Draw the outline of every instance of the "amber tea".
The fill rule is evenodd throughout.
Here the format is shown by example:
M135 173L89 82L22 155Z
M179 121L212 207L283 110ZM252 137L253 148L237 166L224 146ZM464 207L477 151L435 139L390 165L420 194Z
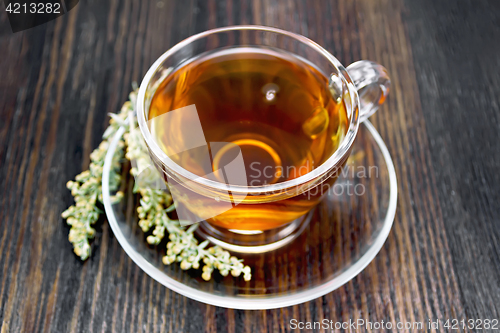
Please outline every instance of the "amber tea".
M273 49L241 47L214 52L194 59L174 70L159 86L151 101L148 117L150 130L157 144L167 153L174 150L175 154L168 155L181 167L199 176L206 176L223 183L228 183L227 175L220 171L240 154L245 177L233 185L262 186L288 181L304 175L318 167L336 151L346 132L348 119L343 100L333 98L328 86L328 78L311 64L291 54ZM307 213L320 199L321 193L312 195L305 193L283 200L261 203L253 197L244 200L230 209L208 219L209 223L225 228L239 230L269 230L288 223ZM168 121L162 116L175 110L194 105L207 144L206 147L197 147L179 152L180 146L188 128L181 123L185 120ZM187 204L193 214L198 215L215 204L213 198L198 197ZM209 160L202 157L208 149Z

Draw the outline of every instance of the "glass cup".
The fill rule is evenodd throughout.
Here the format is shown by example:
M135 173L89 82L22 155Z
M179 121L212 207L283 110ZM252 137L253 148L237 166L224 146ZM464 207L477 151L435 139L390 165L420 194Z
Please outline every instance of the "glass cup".
M163 54L149 69L140 86L137 102L137 117L140 129L153 162L164 178L175 203L177 213L182 220L200 224L197 230L198 236L205 238L218 245L235 252L258 253L275 249L288 243L300 234L309 221L313 209L329 191L346 163L358 130L359 124L373 114L384 101L389 93L390 80L385 68L376 63L368 61L358 61L345 68L338 60L322 47L303 36L275 28L259 26L235 26L210 30L190 37L179 43ZM184 126L168 139L174 151L167 151L155 140L148 117L151 101L158 86L169 74L194 59L219 50L231 50L248 47L283 51L315 67L325 78L325 84L335 100L344 104L348 119L344 136L335 152L320 165L300 176L283 182L258 186L252 186L240 181L244 176L240 155L236 156L232 168L217 170L208 175L195 174L176 163L179 153L194 148L206 151L207 162L214 161L218 155L206 149L202 129L194 107L187 107L167 112L171 126ZM219 152L228 149L228 143L209 143L213 150L219 144ZM224 171L224 178L219 176Z

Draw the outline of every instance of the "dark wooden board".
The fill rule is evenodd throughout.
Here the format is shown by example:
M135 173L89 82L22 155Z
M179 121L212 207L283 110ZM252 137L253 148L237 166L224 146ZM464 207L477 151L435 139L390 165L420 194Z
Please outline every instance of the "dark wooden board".
M374 321L417 321L478 318L500 320L500 209L499 152L500 120L500 3L496 1L370 0L294 1L252 0L201 1L107 1L87 0L57 20L13 35L2 4L0 18L0 116L0 332L289 332L292 317L300 321L367 319ZM390 99L372 119L393 156L399 183L398 209L392 232L378 256L361 274L341 288L314 301L287 308L264 311L236 311L205 305L174 293L148 277L125 255L103 217L91 258L83 263L74 255L67 237L69 229L59 215L73 201L64 184L89 165L89 152L97 146L108 120L106 114L117 110L126 99L133 81L140 81L152 62L172 45L197 32L231 24L261 24L279 27L308 36L329 50L345 65L360 59L370 59L387 66L393 81Z

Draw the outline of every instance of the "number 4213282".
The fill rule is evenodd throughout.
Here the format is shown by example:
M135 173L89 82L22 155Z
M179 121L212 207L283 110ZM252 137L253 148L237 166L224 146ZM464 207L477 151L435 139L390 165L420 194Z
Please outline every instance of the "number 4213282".
M7 5L6 11L11 14L21 14L25 13L38 14L36 13L43 14L61 14L61 4L57 2L51 3L32 2L30 3L12 3L12 2Z

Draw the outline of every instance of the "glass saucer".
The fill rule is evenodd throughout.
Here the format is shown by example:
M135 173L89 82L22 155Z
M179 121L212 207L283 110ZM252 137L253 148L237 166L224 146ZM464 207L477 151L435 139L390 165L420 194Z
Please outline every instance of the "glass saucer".
M117 239L125 251L136 264L150 276L168 288L185 296L204 303L233 309L269 309L294 305L317 298L338 288L353 278L369 264L380 250L389 234L395 216L397 196L397 181L393 163L387 148L377 131L369 121L365 121L360 128L346 167L335 184L314 211L310 222L298 237L279 249L259 254L238 254L252 269L252 281L246 282L242 277L222 276L215 271L208 282L201 279L201 269L184 271L176 264L164 266L161 259L166 250L163 242L156 247L147 244L145 235L139 227L135 209L139 198L132 193L133 177L123 181L125 197L120 204L110 204L109 175L112 156L125 129L120 129L111 142L105 161L103 176L103 195L106 214L111 227ZM134 204L133 209L126 204Z

